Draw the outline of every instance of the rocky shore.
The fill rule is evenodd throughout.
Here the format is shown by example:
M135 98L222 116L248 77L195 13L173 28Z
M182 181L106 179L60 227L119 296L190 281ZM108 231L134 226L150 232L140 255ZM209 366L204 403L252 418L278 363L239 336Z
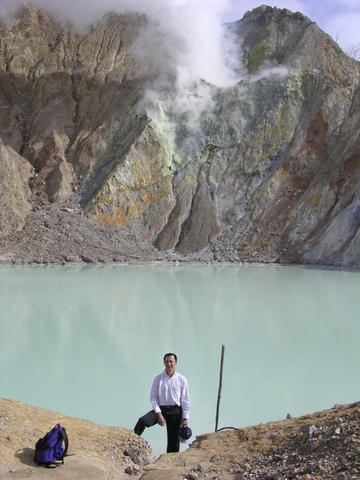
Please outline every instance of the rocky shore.
M143 440L127 430L115 427L105 427L83 420L68 417L0 398L0 479L51 479L55 478L87 480L96 479L103 480L130 478L148 480L251 480L358 480L360 476L360 402L347 405L337 405L331 409L296 418L289 415L287 419L239 429L233 428L199 436L186 451L176 454L164 454L155 462L152 456L150 448ZM33 446L38 438L58 421L66 426L70 440L70 456L66 458L64 466L51 470L37 467L33 462Z

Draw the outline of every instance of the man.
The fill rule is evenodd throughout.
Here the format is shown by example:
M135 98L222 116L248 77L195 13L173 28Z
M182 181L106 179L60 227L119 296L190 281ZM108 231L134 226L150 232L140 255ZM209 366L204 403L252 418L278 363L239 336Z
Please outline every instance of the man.
M165 368L163 372L155 377L151 388L150 399L153 409L145 415L139 419L134 429L136 434L141 435L146 427L151 427L157 423L163 427L166 423L167 433L167 453L174 452L178 452L180 447L179 435L180 427L185 427L188 423L190 406L190 402L187 379L176 371L177 357L175 353L166 353L163 358Z

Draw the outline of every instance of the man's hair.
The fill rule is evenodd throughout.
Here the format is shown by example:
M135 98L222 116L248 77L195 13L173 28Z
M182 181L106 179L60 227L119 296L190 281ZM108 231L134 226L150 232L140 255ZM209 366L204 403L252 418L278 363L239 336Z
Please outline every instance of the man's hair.
M164 362L166 358L170 356L173 356L175 359L176 364L177 362L177 355L174 353L168 352L170 353L166 353L163 358L163 360Z

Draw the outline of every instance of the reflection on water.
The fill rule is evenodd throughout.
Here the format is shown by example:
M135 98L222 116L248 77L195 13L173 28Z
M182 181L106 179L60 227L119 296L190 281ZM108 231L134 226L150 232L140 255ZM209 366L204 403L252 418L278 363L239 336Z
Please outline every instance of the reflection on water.
M195 434L213 430L215 413L221 343L226 345L223 388L219 426L241 426L285 417L288 412L297 415L360 399L360 389L357 370L360 363L360 326L359 319L360 273L287 267L233 266L188 266L183 267L161 266L47 267L4 267L0 269L0 355L1 395L100 422L132 428L138 416L150 409L149 391L154 374L160 373L162 354L174 350L179 356L178 370L188 377L192 401L191 426ZM157 453L163 452L166 433L157 426L145 433Z

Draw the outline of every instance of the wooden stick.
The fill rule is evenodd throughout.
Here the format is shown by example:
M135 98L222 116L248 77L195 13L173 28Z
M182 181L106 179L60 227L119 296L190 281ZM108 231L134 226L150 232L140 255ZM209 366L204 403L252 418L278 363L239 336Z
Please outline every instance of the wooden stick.
M216 414L215 427L215 433L218 429L219 409L221 396L222 384L223 369L224 355L225 347L226 346L222 345L221 354L220 374L219 383L218 395L217 402Z

